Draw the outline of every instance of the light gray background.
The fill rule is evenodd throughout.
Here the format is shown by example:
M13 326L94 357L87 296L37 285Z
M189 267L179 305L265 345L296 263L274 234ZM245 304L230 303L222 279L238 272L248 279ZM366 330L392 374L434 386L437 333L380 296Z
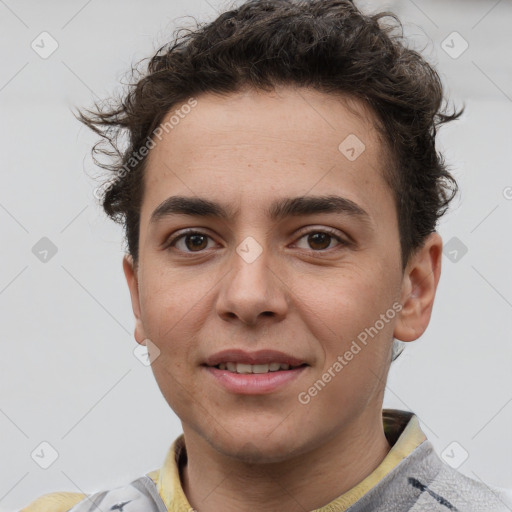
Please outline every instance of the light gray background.
M150 370L134 356L133 316L122 268L122 230L104 217L93 196L95 168L88 153L95 138L71 116L71 107L90 106L95 95L103 99L114 91L131 64L146 56L168 39L175 25L191 24L189 14L207 22L224 5L213 0L176 1L58 1L0 0L0 70L1 145L0 232L1 237L0 298L2 356L0 360L0 510L16 510L41 494L52 491L92 492L125 483L161 465L168 448L182 427L162 397ZM410 344L391 370L384 406L413 410L440 455L454 441L460 444L446 452L454 461L466 450L469 455L458 471L490 485L512 488L512 337L512 275L510 269L512 219L512 180L510 151L512 141L511 0L487 1L359 1L360 6L370 10L390 8L400 15L417 48L438 66L453 101L468 105L463 119L441 130L440 142L462 190L438 228L446 243L455 236L469 249L456 263L443 255L443 270L429 329L419 340ZM42 59L30 46L42 31L48 31L60 46L48 59ZM51 444L60 456L48 469L42 469L30 456L43 440ZM455 60L440 45L455 30L470 44L467 50ZM59 248L57 254L44 264L32 252L33 245L46 236ZM458 50L461 40L447 39Z

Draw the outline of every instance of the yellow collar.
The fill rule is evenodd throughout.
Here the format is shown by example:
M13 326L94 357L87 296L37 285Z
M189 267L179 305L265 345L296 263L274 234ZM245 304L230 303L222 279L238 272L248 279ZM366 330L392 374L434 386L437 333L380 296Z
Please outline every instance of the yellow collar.
M420 444L427 438L421 429L416 415L410 412L391 409L384 409L382 413L384 429L387 439L392 447L381 463L374 471L358 484L328 504L312 512L344 512L379 482ZM186 497L181 484L179 468L180 461L186 453L183 433L172 444L168 451L163 467L148 474L153 480L163 501L169 512L180 512L184 510L193 510Z

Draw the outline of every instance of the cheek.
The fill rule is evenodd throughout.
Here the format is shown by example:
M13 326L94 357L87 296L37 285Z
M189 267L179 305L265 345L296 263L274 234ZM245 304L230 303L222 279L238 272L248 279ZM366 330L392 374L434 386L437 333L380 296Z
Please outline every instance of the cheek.
M301 293L303 308L300 314L308 325L310 331L320 343L324 359L322 365L325 372L337 361L338 356L344 357L347 353L344 369L335 380L345 380L341 373L347 376L351 382L361 382L372 377L371 371L379 375L386 362L393 331L395 312L392 308L393 299L390 284L369 272L348 272L344 275L341 269L336 279L330 279L328 286L318 286L318 282L303 282ZM385 321L381 320L381 315L385 316Z
M160 356L151 365L154 377L162 395L170 407L181 420L186 422L194 419L194 413L192 403L199 401L198 394L193 381L181 373L181 365L174 360L168 353L162 352Z
M344 268L332 270L326 279L320 279L314 276L307 280L300 278L301 286L295 288L302 302L310 312L309 316L324 325L325 332L330 334L328 338L337 337L340 342L354 336L371 322L373 324L384 306L387 299L385 294L378 288L387 286L374 277L368 269Z
M192 282L188 282L174 273L156 273L152 275L145 275L146 279L141 284L141 312L144 325L148 336L154 343L177 346L177 342L186 326L197 313L204 291Z

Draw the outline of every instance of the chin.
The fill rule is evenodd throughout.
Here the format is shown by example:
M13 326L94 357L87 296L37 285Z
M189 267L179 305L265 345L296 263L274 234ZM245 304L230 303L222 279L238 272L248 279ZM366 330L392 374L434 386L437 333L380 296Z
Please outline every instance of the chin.
M258 443L253 440L245 442L242 440L239 440L226 446L215 441L214 448L224 455L238 460L248 464L266 464L282 462L289 459L295 455L295 450L292 445L282 446L277 446L273 443L264 442L264 444Z
M216 451L228 457L234 458L250 464L278 463L289 459L306 451L306 440L301 438L304 433L280 431L273 425L266 428L258 428L254 425L250 427L234 426L220 432L218 431L207 440Z

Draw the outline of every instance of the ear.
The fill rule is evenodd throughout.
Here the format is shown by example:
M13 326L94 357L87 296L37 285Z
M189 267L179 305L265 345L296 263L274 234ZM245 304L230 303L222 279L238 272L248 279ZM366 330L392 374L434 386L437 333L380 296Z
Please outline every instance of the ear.
M443 244L441 236L437 232L433 232L427 238L424 245L413 254L405 269L402 282L401 299L402 309L398 316L394 331L394 337L404 342L413 341L420 337L426 329L429 323L432 311L435 295L441 272L442 248Z
M144 341L147 338L145 334L141 316L141 310L139 296L137 268L134 268L133 257L126 253L123 259L123 268L131 296L132 309L135 317L135 327L134 336L136 341L140 344L146 345Z

